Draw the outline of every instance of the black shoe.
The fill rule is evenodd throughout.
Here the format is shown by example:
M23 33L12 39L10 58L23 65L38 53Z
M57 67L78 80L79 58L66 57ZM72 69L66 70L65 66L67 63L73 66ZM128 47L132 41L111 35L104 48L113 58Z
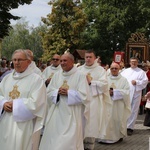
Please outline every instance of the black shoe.
M133 129L127 129L127 135L130 136L133 134Z
M121 138L116 142L119 143L123 141L123 138Z
M107 144L106 145L110 144L102 141L98 142L100 144L105 144L103 145Z
M139 113L139 115L142 115L144 113Z

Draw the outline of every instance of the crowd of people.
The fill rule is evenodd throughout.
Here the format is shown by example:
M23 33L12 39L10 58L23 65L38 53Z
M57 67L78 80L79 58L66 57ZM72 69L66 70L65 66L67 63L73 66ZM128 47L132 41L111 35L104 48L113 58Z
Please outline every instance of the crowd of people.
M8 150L12 149L17 150L94 150L95 143L96 139L101 144L105 143L110 144L121 142L126 135L131 136L134 132L134 128L142 98L146 95L149 90L149 83L150 79L148 69L144 65L142 69L138 66L138 59L135 57L130 58L130 67L126 68L121 64L114 62L106 69L102 67L93 50L89 50L85 52L85 64L76 66L75 63L74 57L70 52L65 53L61 56L57 54L53 55L50 66L43 66L42 71L37 67L34 61L34 56L32 51L19 49L12 54L12 61L10 66L10 64L6 66L6 60L1 61L0 77L2 76L0 84L0 145L3 150Z

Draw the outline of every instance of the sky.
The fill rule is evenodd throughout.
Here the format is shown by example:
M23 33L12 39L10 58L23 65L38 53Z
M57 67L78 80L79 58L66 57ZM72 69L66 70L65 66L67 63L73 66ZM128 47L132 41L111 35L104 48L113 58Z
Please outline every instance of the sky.
M31 4L29 5L20 5L17 9L13 9L10 11L12 15L14 15L25 18L25 21L27 21L29 26L32 26L37 27L41 21L41 17L46 17L51 11L51 6L47 3L51 0L33 0ZM11 24L14 25L18 22L16 21L11 20Z

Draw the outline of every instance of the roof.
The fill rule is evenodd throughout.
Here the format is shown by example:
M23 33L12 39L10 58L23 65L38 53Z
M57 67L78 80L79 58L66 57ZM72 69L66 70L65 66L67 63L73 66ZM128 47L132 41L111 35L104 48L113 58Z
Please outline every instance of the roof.
M75 50L73 54L77 54L76 53L80 56L80 58L84 59L85 54L86 50Z

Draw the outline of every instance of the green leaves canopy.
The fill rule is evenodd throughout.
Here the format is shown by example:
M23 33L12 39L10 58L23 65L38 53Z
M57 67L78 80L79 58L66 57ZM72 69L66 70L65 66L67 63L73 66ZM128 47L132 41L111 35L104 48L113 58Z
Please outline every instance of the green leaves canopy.
M126 43L131 34L131 33L140 32L144 33L146 36L150 36L150 1L148 0L134 0L130 1L126 0L82 0L83 4L85 7L85 11L88 17L89 23L83 35L85 40L86 40L86 45L84 45L84 48L93 49L97 52L97 55L100 55L103 60L104 61L109 62L111 57L112 57L115 50L124 51Z
M81 32L83 32L86 24L87 24L86 16L82 9L81 3L76 3L71 0L58 0L49 4L52 4L52 12L46 17L48 18L43 18L43 22L48 26L48 28L47 32L42 34L43 40L43 47L44 49L43 60L49 60L53 54L58 53L62 54L65 51L69 48L72 52L74 49L79 47L82 41L81 40Z
M10 21L11 19L15 20L20 18L18 16L14 16L9 12L11 9L18 8L19 5L28 4L30 4L32 0L14 0L16 1L12 0L4 0L0 1L0 39L1 39L6 35L8 35L8 31L11 27L10 25Z

